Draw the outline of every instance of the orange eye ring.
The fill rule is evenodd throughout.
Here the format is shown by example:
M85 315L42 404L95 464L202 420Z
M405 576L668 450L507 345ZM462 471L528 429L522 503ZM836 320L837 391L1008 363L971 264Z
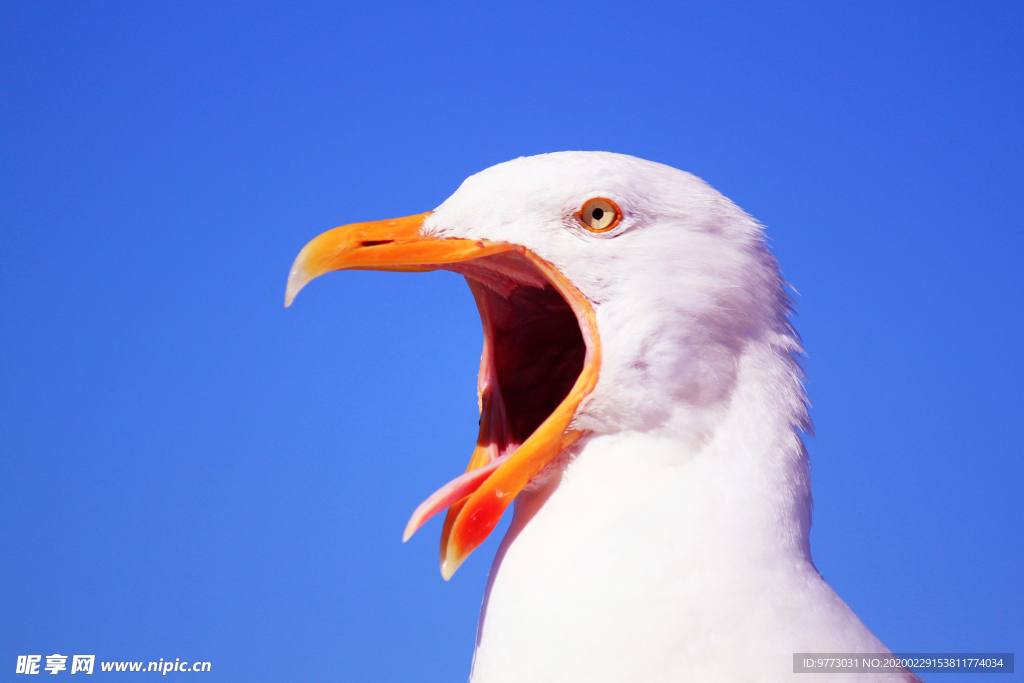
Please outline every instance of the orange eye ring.
M622 213L618 205L610 199L598 197L586 201L580 211L575 214L578 221L588 230L595 233L602 233L614 229L622 219Z

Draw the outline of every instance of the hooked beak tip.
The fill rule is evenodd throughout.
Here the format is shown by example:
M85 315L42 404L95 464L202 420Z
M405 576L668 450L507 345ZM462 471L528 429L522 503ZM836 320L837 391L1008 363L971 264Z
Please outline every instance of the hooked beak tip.
M301 288L301 286L295 286L294 287L290 277L286 290L284 302L284 307L289 308L292 304L296 295L297 295Z
M284 304L285 308L290 307L298 293L313 279L308 272L299 262L303 258L301 253L290 271L287 283Z

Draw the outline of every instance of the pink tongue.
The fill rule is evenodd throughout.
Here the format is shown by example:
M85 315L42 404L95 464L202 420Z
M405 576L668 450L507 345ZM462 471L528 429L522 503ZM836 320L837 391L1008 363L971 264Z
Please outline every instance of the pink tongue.
M510 453L493 460L480 468L470 471L454 479L435 492L417 507L408 523L403 536L403 542L408 540L422 525L432 517L449 506L476 491L496 468L497 469L511 454Z

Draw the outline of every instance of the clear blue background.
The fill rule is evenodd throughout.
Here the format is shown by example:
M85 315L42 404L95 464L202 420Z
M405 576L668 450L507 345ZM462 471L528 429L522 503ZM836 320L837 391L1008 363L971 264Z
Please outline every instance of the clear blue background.
M531 3L100 3L6 2L0 12L0 679L13 678L16 654L95 653L100 660L209 659L209 681L454 681L468 674L478 609L496 539L478 551L449 584L438 576L436 520L404 546L399 541L407 516L426 494L464 468L475 438L479 322L468 289L457 275L338 274L315 282L287 312L281 305L288 266L306 240L337 224L418 213L435 207L471 173L516 156L568 149L617 150L698 173L767 225L787 278L800 293L797 326L805 338L816 439L809 439L816 503L812 544L818 568L871 629L895 651L1023 651L1022 448L1024 293L1024 10L1019 2L735 4Z

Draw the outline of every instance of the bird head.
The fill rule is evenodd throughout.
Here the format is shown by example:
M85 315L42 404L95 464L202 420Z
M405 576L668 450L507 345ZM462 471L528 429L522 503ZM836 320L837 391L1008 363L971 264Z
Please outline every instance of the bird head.
M672 429L699 441L728 401L743 345L774 331L788 331L788 304L774 260L765 247L761 227L731 202L697 177L670 167L624 155L599 152L567 152L515 159L472 176L435 211L397 219L348 225L325 232L307 244L295 260L287 284L286 307L309 281L327 272L348 269L406 271L451 270L465 275L476 300L485 333L478 387L481 416L479 437L466 473L435 492L415 511L406 530L406 539L434 514L449 508L441 538L441 570L446 580L490 533L514 498L579 440L593 434Z

